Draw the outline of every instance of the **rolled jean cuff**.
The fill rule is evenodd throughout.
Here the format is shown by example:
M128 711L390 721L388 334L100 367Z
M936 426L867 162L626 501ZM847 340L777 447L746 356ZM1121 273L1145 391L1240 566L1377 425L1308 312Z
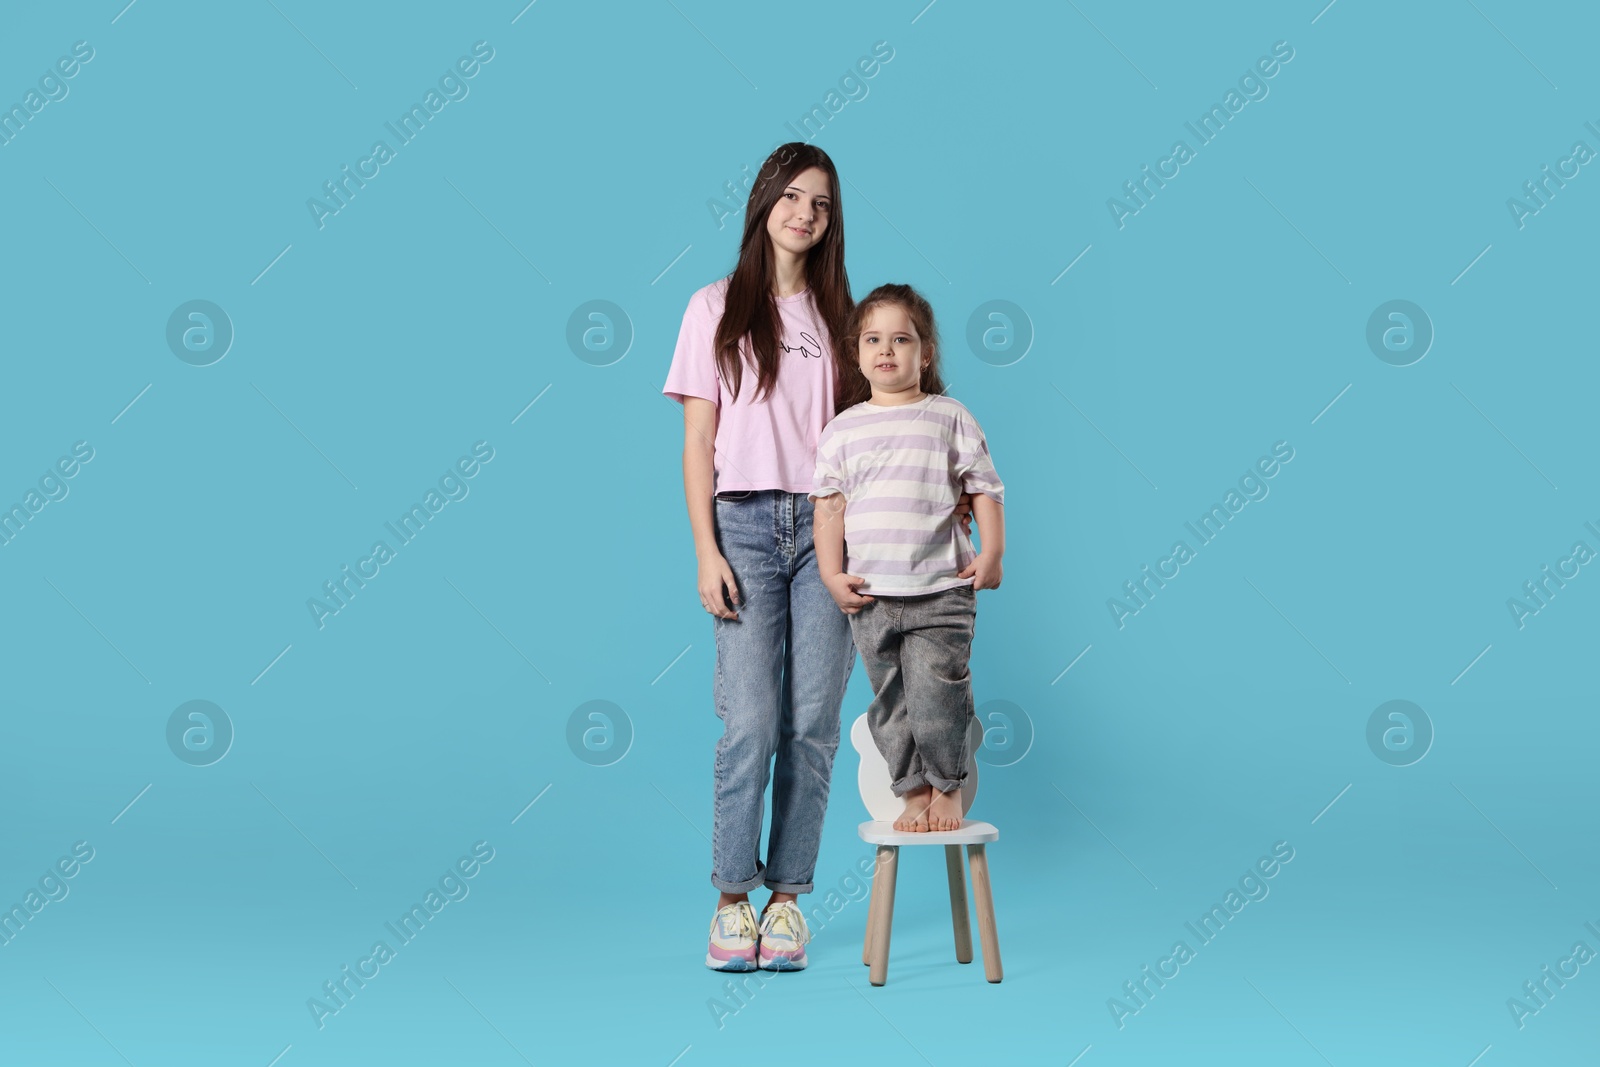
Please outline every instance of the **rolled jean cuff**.
M941 793L949 793L959 789L963 786L967 776L963 774L959 779L948 779L933 775L927 776L927 781L933 788Z
M791 893L797 895L809 893L813 891L814 886L812 882L800 884L775 882L770 880L765 882L765 887L773 892Z
M765 869L758 864L758 872L750 878L740 882L732 882L719 878L714 871L711 876L711 881L714 887L725 893L734 894L746 893L763 885L766 879Z
M914 772L890 784L894 795L898 798L913 789L929 783L922 772Z

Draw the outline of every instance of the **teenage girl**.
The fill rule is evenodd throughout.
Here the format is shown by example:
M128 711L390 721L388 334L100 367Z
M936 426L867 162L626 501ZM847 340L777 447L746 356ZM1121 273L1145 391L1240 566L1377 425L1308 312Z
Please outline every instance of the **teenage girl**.
M686 499L698 563L698 592L702 607L713 616L716 651L713 703L724 728L715 750L711 882L720 891L705 964L717 970L804 969L808 929L795 897L810 892L840 728L840 707L855 657L850 625L821 581L812 542L812 492L818 435L839 409L839 363L833 344L852 311L837 172L829 156L816 146L795 142L780 146L765 162L749 194L737 265L730 276L698 290L689 302L663 392L685 406L683 466ZM759 856L765 793L770 776L774 800L764 863ZM758 920L747 894L764 885L772 896Z
M874 290L854 309L840 346L858 354L847 395L870 394L831 421L820 438L812 499L816 507L815 551L822 580L849 621L876 696L867 712L870 731L889 768L893 792L906 803L893 827L903 831L946 831L960 828L973 704L968 663L975 625L976 591L1001 585L1004 546L1004 487L991 460L982 429L963 404L942 394L937 327L928 301L907 285L886 285ZM982 549L976 552L956 519L955 508L962 493L971 493Z

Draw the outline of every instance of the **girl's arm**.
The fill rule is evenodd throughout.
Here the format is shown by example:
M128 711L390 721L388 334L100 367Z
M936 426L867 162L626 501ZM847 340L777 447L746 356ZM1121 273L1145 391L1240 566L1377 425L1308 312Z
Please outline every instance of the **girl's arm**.
M820 497L813 495L813 544L820 577L825 581L843 571L845 562L844 511L845 497L837 492Z
M855 614L876 598L857 593L855 589L865 581L860 577L844 573L845 559L845 497L838 492L819 497L812 494L813 510L813 545L820 577L842 611L848 615Z
M692 529L698 566L697 584L702 607L715 616L736 620L739 595L733 574L717 544L714 521L714 443L717 426L717 408L713 401L698 397L684 396L685 437L683 463L686 502Z
M974 576L973 590L996 588L1001 584L1002 574L1001 558L1005 548L1004 507L984 492L973 495L973 509L979 529L980 551L972 563L960 573L960 577Z

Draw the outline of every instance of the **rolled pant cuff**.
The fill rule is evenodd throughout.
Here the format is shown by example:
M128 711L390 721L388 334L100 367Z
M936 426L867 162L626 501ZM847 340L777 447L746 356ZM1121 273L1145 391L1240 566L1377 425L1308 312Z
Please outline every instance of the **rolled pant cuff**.
M722 892L732 894L746 893L763 885L766 880L764 867L755 876L740 882L732 882L719 878L714 871L711 876L711 883Z
M965 774L959 779L950 779L929 775L926 779L932 787L942 793L948 793L961 788L965 781Z
M800 884L775 882L770 880L765 882L766 888L774 892L788 893L798 895L812 892L814 887L812 882Z
M914 772L891 784L892 791L896 797L902 797L906 792L927 784L927 780L921 772Z

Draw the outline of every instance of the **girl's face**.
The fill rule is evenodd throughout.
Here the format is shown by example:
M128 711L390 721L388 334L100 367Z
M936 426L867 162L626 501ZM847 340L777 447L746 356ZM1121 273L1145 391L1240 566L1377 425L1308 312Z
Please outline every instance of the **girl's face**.
M924 353L921 339L908 313L897 305L879 305L871 309L863 323L858 340L859 367L872 386L874 401L889 399L893 402L913 402L920 398L921 373L931 360Z
M802 258L821 240L829 221L832 203L830 182L825 172L819 168L812 167L796 175L780 196L769 213L767 231L772 242L780 250Z

